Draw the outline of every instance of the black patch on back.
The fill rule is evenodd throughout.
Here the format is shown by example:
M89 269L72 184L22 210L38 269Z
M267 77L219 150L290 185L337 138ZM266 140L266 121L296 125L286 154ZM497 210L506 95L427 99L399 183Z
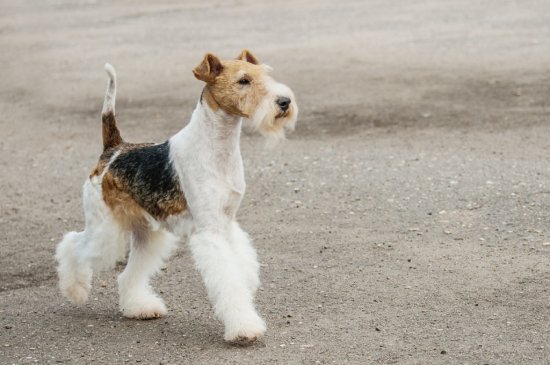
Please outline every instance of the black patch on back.
M164 207L172 201L184 198L176 173L170 160L170 152L168 140L161 144L140 147L135 149L123 150L119 156L111 163L109 169L115 176L123 181L133 199L151 215L158 218L163 218L167 216L166 212Z

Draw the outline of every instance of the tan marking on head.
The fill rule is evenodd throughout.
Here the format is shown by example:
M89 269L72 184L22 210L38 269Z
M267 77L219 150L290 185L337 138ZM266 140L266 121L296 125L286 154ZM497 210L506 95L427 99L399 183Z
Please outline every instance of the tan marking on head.
M207 82L203 92L203 99L210 108L216 112L222 110L228 114L249 119L251 126L265 136L275 140L285 139L285 130L293 130L299 113L293 91L285 85L276 81L267 74L272 68L263 64L248 50L244 48L236 59L223 61L211 54L207 54L201 64L192 71L198 79ZM284 106L280 103L282 97L290 99L290 104Z
M219 104L217 103L208 87L205 87L203 91L202 97L206 102L210 109L214 111L218 111L220 108Z
M260 65L260 63L258 59L247 49L243 49L240 54L237 58L237 60L240 60L248 62L256 65Z
M266 69L251 52L244 49L236 60L232 60L220 61L218 57L209 53L205 55L203 60L193 71L196 78L207 83L203 95L204 99L213 110L223 109L228 114L244 117L251 117L261 101L268 93L265 87L264 80Z
M195 77L200 80L207 82L213 82L215 79L221 72L223 68L222 64L218 57L210 53L207 53L204 58L202 62L196 67L192 71Z

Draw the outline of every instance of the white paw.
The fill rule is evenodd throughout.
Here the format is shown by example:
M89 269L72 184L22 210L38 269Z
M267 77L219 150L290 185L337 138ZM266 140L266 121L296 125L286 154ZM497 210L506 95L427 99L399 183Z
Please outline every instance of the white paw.
M84 304L88 299L88 295L91 285L86 283L80 282L75 282L68 286L61 286L62 293L72 302L76 304Z
M226 325L224 340L232 344L239 346L247 346L262 338L266 330L266 326L264 321L257 315L246 320L238 321L228 326Z
M154 296L146 298L142 298L139 300L131 300L121 305L121 309L124 317L136 319L155 319L160 318L167 314L167 309L161 298Z

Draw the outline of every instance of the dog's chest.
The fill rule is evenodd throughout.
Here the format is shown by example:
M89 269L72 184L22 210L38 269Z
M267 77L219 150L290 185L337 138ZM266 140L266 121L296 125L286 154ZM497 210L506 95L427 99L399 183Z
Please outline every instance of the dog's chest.
M245 192L245 181L241 171L236 170L231 176L227 176L225 180L224 192L222 198L223 209L223 213L231 219L235 218L236 213L239 207Z

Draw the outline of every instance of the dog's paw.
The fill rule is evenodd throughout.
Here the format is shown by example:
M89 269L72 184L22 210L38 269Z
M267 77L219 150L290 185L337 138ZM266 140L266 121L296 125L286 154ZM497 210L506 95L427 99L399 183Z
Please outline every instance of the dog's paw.
M66 298L67 298L72 302L78 305L86 303L88 299L88 294L91 286L88 284L80 282L75 282L70 285L61 287L62 292Z
M226 329L224 337L225 341L232 345L239 346L248 346L254 343L260 339L264 336L266 330L266 326L264 322L260 317L257 317L247 321L243 321Z
M124 317L128 318L145 320L152 319L157 319L162 317L167 314L167 310L165 305L161 299L157 297L152 297L138 302L134 301L126 304L122 307L122 312Z
M242 347L250 346L257 342L257 340L261 338L262 335L258 336L254 335L248 337L244 336L238 336L234 338L228 340L226 339L227 343L233 346Z

